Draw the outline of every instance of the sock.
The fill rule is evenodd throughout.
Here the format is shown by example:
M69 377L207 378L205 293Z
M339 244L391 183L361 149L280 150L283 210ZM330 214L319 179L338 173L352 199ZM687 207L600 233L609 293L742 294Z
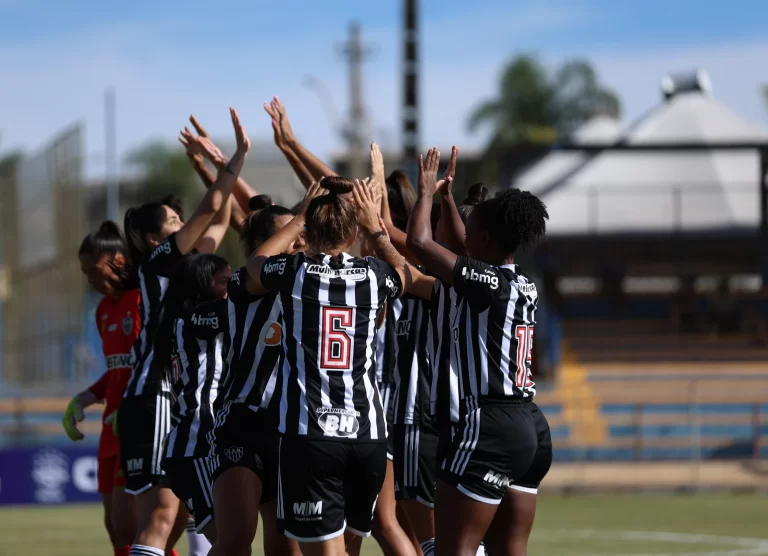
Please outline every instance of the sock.
M428 540L421 543L420 544L424 556L434 556L434 543L436 539L432 538Z
M211 545L207 538L202 534L196 533L194 520L190 519L187 526L187 532L189 551L189 556L207 556L211 548Z
M132 545L128 545L118 548L114 548L114 556L130 556L131 546Z
M485 549L484 544L482 541L481 543L476 554L476 556L487 556L487 553Z
M165 556L165 551L159 548L136 544L131 546L129 554L131 556Z

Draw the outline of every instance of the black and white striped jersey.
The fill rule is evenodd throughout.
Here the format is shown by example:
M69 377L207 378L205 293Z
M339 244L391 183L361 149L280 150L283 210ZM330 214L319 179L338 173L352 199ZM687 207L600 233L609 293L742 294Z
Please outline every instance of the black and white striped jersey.
M193 457L197 458L207 456L210 450L207 435L213 428L215 421L214 405L219 394L219 386L226 372L228 354L230 343L227 300L223 299L203 304L176 320L174 327L174 351L171 364L173 374L171 396L172 400L171 421L173 427L167 438L166 457L171 458Z
M430 422L430 391L432 379L432 369L428 337L429 327L430 301L426 301L410 295L406 295L402 298L403 306L395 326L397 343L395 363L395 372L394 423L411 425Z
M430 357L433 371L430 392L430 412L441 426L450 423L458 423L460 418L460 405L458 368L451 365L452 338L451 334L452 324L456 317L456 312L460 297L454 289L445 285L438 279L434 283L430 308L430 322L428 332Z
M376 364L376 379L379 386L384 385L389 385L394 383L394 372L395 356L397 347L396 324L401 312L403 303L401 299L392 299L387 302L386 309L386 314L382 325L378 330Z
M184 257L178 249L175 234L172 234L152 252L148 261L141 264L138 270L141 298L140 310L142 327L139 335L133 347L133 357L134 363L131 377L125 389L124 397L140 396L146 391L152 394L156 392L157 385L150 372L152 360L152 347L156 330L160 322L164 297L171 277Z
M285 358L282 364L283 384L280 409L280 432L289 435L301 435L338 440L385 441L386 430L379 391L376 384L376 320L387 298L397 298L401 291L400 277L390 265L373 258L357 258L344 253L337 256L321 255L309 258L305 254L272 256L263 265L261 282L268 290L279 291L283 306L283 346Z
M279 401L279 396L273 396L281 384L278 367L281 352L282 330L282 305L279 295L253 296L246 289L247 272L244 267L234 273L228 288L228 316L231 341L227 379L221 390L225 394L220 398L222 402L243 403L255 411L267 410L274 401Z
M450 338L445 337L446 329L442 333L442 343L450 342L450 362L447 369L440 368L440 383L447 378L450 385L452 406L454 397L454 380L458 381L458 399L476 398L480 407L484 399L532 398L535 394L535 386L530 373L531 355L538 295L535 284L515 265L492 266L470 258L458 257L453 275L454 284L444 305L451 305L450 322ZM451 415L459 409L451 407Z

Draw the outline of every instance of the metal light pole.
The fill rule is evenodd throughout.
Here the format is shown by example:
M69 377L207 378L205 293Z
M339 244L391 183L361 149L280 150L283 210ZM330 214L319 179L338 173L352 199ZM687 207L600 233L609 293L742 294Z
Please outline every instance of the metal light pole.
M119 223L119 185L118 174L116 126L116 97L114 88L110 88L105 93L105 174L106 196L106 212L107 218Z
M345 132L348 147L349 165L348 177L353 179L363 177L367 175L365 160L366 144L366 131L367 121L364 109L362 87L362 65L365 58L371 52L362 44L361 29L359 23L351 23L349 29L349 40L340 46L342 54L347 60L349 64L349 84L350 88L349 109L349 118Z
M403 37L403 88L402 129L403 167L415 185L416 182L417 170L416 166L418 157L419 144L418 73L419 68L418 59L418 0L404 0Z

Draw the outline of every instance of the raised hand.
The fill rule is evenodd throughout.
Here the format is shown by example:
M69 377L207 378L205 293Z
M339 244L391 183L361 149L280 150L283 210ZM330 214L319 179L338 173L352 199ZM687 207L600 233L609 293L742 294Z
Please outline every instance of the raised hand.
M373 200L379 208L379 214L381 214L381 203L383 195L383 187L381 182L374 178L367 178L363 181L366 181Z
M295 136L287 116L287 112L285 107L276 94L271 102L272 109L277 113L278 117L277 119L283 139L287 142L295 140Z
M425 160L421 154L419 157L419 176L418 180L419 196L433 196L436 190L436 179L440 158L440 154L437 148L430 148Z
M321 184L323 177L319 180L311 183L306 192L301 204L298 209L298 214L305 215L307 209L312 200L320 196L327 194L328 192Z
M180 131L179 141L185 148L186 155L195 163L199 165L204 163L204 155L203 150L200 144L197 140L197 138L192 135L187 128Z
M370 175L373 180L379 184L382 188L386 182L384 163L383 156L377 143L373 142L370 147Z
M200 137L204 137L211 138L207 131L197 120L194 115L190 115L190 122L196 130Z
M356 206L357 223L367 234L372 234L379 229L379 207L374 201L369 187L362 180L355 180L355 184L352 192Z
M230 107L230 110L232 122L235 132L237 151L246 154L250 149L251 144L245 128L241 122L237 112L234 108ZM202 140L208 139L204 137L200 139Z
M459 151L458 147L454 145L451 152L451 156L448 167L445 172L442 180L438 181L436 185L437 192L444 196L451 195L451 187L455 176L456 166L456 162Z

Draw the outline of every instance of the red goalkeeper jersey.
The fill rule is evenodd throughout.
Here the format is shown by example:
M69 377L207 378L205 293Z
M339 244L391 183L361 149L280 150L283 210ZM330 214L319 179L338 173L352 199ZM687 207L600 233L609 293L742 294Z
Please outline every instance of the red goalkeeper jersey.
M141 295L139 290L129 290L116 300L106 295L100 302L96 311L96 322L101 338L107 369L103 376L88 389L98 398L107 402L102 416L104 421L118 409L126 386L132 371L132 347L141 329L140 316ZM104 423L100 439L98 457L102 458L116 456L119 452L119 442L112 430L111 424Z

